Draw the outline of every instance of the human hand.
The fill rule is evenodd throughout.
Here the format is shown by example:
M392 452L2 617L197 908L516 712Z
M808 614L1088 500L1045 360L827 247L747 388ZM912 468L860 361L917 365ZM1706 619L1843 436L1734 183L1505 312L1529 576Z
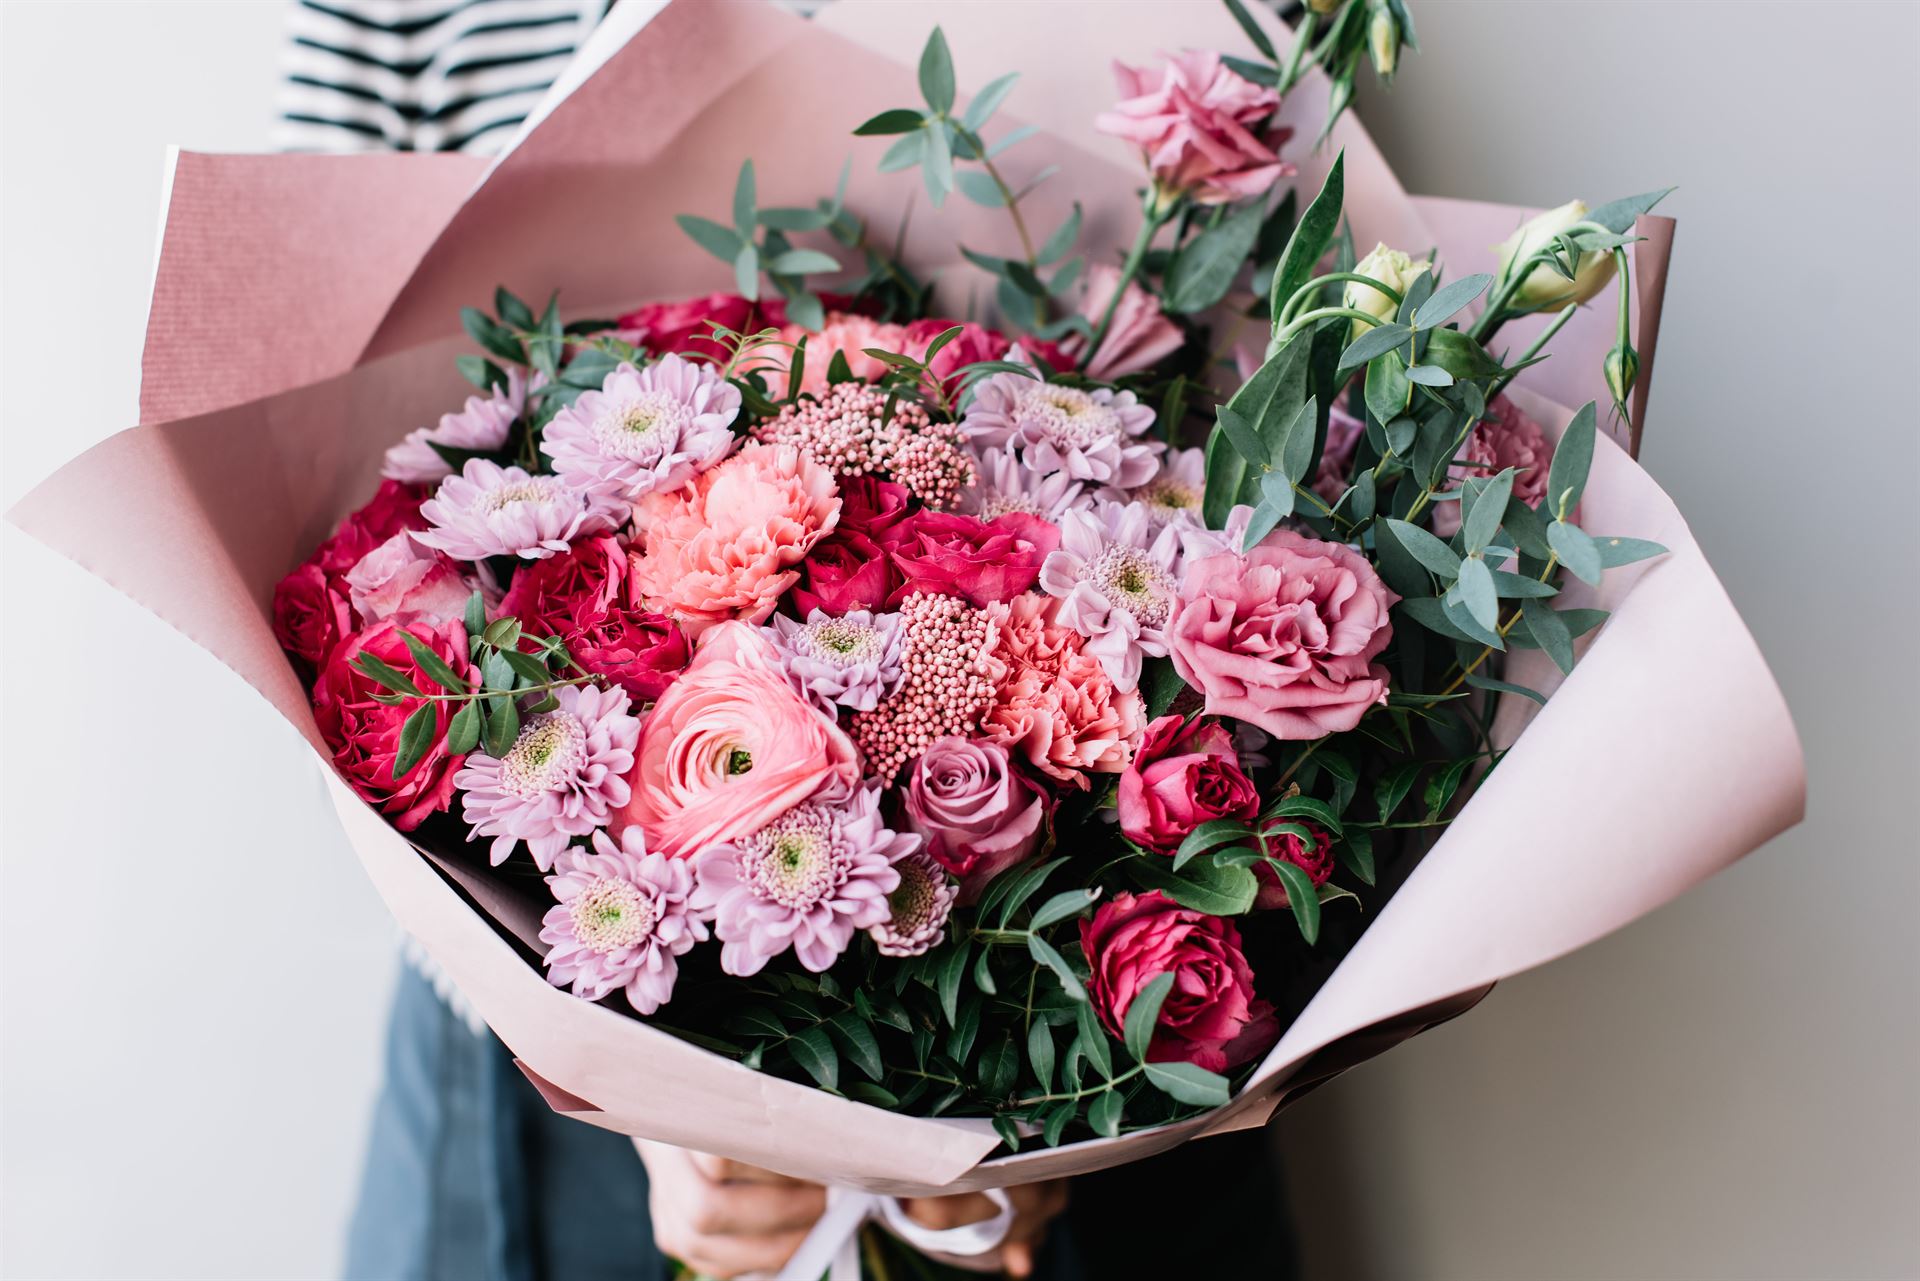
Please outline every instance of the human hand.
M1033 1274L1035 1250L1051 1223L1067 1206L1069 1182L1063 1179L1006 1188L1014 1216L1006 1238L996 1250L977 1256L964 1257L935 1254L930 1256L949 1266L968 1271L1001 1272L1012 1278L1027 1278ZM902 1207L908 1216L924 1227L943 1230L986 1220L998 1213L995 1204L981 1193L969 1193L943 1197L902 1199Z
M776 1273L793 1255L824 1210L827 1196L821 1186L727 1159L637 1138L634 1143L648 1171L653 1236L660 1249L701 1275L725 1281L753 1273Z

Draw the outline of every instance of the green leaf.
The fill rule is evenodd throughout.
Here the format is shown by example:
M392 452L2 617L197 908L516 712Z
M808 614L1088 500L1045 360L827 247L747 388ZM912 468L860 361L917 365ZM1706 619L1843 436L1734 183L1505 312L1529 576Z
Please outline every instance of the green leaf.
M923 128L899 138L883 155L877 167L880 173L895 172L911 168L921 163L925 155L928 135Z
M520 730L520 717L516 701L512 697L489 698L484 738L486 754L497 759L505 756L517 740Z
M1008 1031L982 1055L979 1072L982 1087L989 1096L997 1097L1006 1095L1017 1079L1020 1059L1012 1034ZM1009 1142L1009 1146L1018 1149L1017 1133ZM1013 1118L1009 1116L1002 1118L1010 1129L1013 1124Z
M1220 864L1203 860L1194 862L1180 874L1154 863L1142 860L1131 866L1135 879L1148 888L1159 890L1182 906L1216 916L1238 916L1250 910L1258 891L1258 881L1247 868Z
M1177 855L1188 858L1253 835L1255 830L1247 823L1234 819L1216 819L1202 823L1192 830L1182 841L1176 851Z
M1139 687L1145 703L1146 716L1149 720L1156 719L1167 712L1186 685L1179 675L1171 659L1150 657L1144 660Z
M1060 981L1060 987L1071 1000L1082 1001L1087 1000L1087 991L1080 983L1080 977L1067 962L1067 958L1061 955L1058 949L1037 934L1028 934L1027 939L1027 950L1036 961L1050 969Z
M462 703L449 722L446 743L447 752L452 755L462 755L472 750L479 743L480 719L477 700L468 700Z
M1229 1083L1225 1077L1190 1063L1182 1062L1146 1063L1144 1073L1150 1083L1177 1101L1186 1104L1210 1108L1224 1106L1230 1098Z
M1340 219L1344 198L1344 154L1343 150L1331 167L1320 191L1297 223L1274 272L1270 295L1272 320L1277 333L1281 308L1311 277L1317 264L1331 244Z
M1082 1003L1077 1006L1075 1013L1080 1033L1078 1045L1090 1064L1105 1078L1111 1079L1114 1074L1107 1032L1101 1024L1090 1003Z
M1436 289L1430 297L1416 309L1414 324L1415 329L1430 330L1442 325L1483 293L1494 279L1490 274L1475 274L1449 283Z
M1468 480L1463 501L1461 536L1466 549L1470 554L1482 551L1491 543L1498 532L1512 492L1516 472L1509 467L1488 481Z
M753 244L746 243L733 262L736 285L739 292L750 301L757 301L759 294L759 252Z
M1293 512L1293 490L1278 473L1267 473L1262 478L1262 487L1265 498L1255 507L1242 540L1241 553L1250 551L1278 526L1280 522Z
M1522 622L1534 640L1563 673L1571 673L1575 661L1569 629L1562 615L1543 600L1528 599L1522 602Z
M787 250L767 260L766 268L770 273L788 276L837 272L841 269L840 264L831 256L820 251L802 248Z
M925 120L920 112L909 109L890 109L873 116L853 130L854 136L870 136L904 134L920 128Z
M1267 452L1265 444L1248 421L1228 403L1215 407L1217 429L1222 432L1238 454L1249 463L1259 466L1266 462Z
M1079 236L1083 217L1080 202L1075 202L1069 215L1041 246L1035 257L1036 264L1044 266L1051 264L1066 256Z
M1424 799L1427 807L1426 818L1430 820L1438 817L1450 804L1467 772L1475 762L1472 757L1452 762L1449 766L1429 781L1425 789Z
M923 49L918 74L920 88L930 110L937 115L947 113L953 106L955 95L955 76L950 52L943 31L936 25Z
M1051 1030L1048 1024L1036 1019L1029 1028L1027 1042L1028 1061L1043 1092L1051 1090L1056 1050Z
M1611 568L1666 554L1669 549L1661 544L1641 539L1600 535L1592 535L1591 539L1597 548L1604 567Z
M1269 817L1287 818L1304 816L1312 819L1335 835L1342 834L1343 826L1339 817L1326 802L1312 796L1301 795L1284 798L1265 811Z
M1277 61L1278 56L1272 43L1266 33L1251 16L1239 0L1225 0L1226 5L1236 22L1254 45L1270 62ZM1304 34L1298 38L1306 38Z
M983 1003L981 996L971 995L959 1006L957 1019L947 1041L947 1053L958 1063L965 1064L971 1054L980 1026Z
M742 164L738 174L732 204L732 214L736 230L743 241L751 236L755 222L757 193L753 160L747 159Z
M504 388L508 383L506 373L492 362L484 358L470 354L460 354L455 357L456 368L467 380L485 393L497 387Z
M1310 344L1292 342L1268 360L1230 400L1229 407L1263 434L1270 423L1276 430L1281 422L1291 421L1305 395ZM1216 432L1210 435L1206 446L1203 515L1207 527L1222 529L1233 506L1243 501L1251 470L1249 463Z
M1484 690L1519 695L1530 699L1543 706L1547 703L1546 696L1528 687L1487 677L1475 672L1466 675L1464 679L1468 685Z
M1088 1123L1095 1132L1103 1137L1114 1137L1118 1135L1124 1103L1122 1096L1118 1091L1110 1088L1096 1096L1088 1112Z
M1551 547L1570 571L1583 581L1591 585L1598 585L1604 569L1601 553L1591 537L1577 527L1564 521L1557 520L1548 525L1548 540Z
M495 311L507 325L520 329L532 329L535 324L535 319L531 311L524 302L503 286L497 286L494 295Z
M1413 332L1408 326L1393 321L1374 326L1347 345L1341 355L1337 372L1347 372L1406 345Z
M466 307L460 313L463 328L481 346L495 355L516 364L527 364L526 354L520 342L478 308Z
M999 184L987 173L977 170L966 169L955 172L955 181L958 189L977 204L989 208L1001 208L1006 206L1006 195Z
M936 208L941 207L947 194L954 188L954 174L950 139L944 125L936 124L923 131L927 140L923 168L924 184Z
M881 1081L885 1067L878 1043L870 1027L852 1010L843 1010L829 1021L827 1026L844 1055L864 1074L875 1081Z
M1410 402L1412 385L1402 357L1398 353L1390 352L1375 359L1367 365L1363 385L1363 394L1368 409L1374 417L1386 421L1394 421L1404 417Z
M418 697L423 693L413 681L373 654L364 651L352 660L351 664L381 686L400 694Z
M976 133L983 127L997 110L1019 78L1019 72L1004 74L988 83L970 101L961 118L961 122L966 129Z
M1371 886L1375 884L1375 871L1372 832L1356 828L1348 831L1337 849L1341 862L1365 884Z
M1375 787L1375 797L1379 810L1379 822L1384 823L1391 821L1391 817L1411 789L1419 770L1418 764L1409 763L1398 766L1382 777Z
M1549 598L1558 594L1558 588L1552 584L1504 570L1493 570L1492 576L1498 595L1504 599L1520 599Z
M1225 297L1240 269L1251 253L1265 215L1264 200L1252 200L1189 240L1175 256L1163 282L1163 308L1175 314L1191 314L1213 307Z
M822 1088L835 1089L838 1084L838 1057L833 1044L826 1031L821 1026L814 1026L795 1034L787 1044L795 1060Z
M1129 1005L1123 1020L1123 1042L1134 1061L1144 1064L1159 1017L1162 1006L1175 981L1175 974L1163 972L1152 979L1138 991Z
M1547 515L1564 520L1578 504L1589 474L1596 433L1595 403L1589 400L1572 418L1555 448L1550 463L1545 507Z
M438 710L432 702L424 702L403 723L391 776L397 780L405 777L424 757L438 736Z
M1457 330L1449 329L1424 330L1427 345L1422 357L1424 363L1442 368L1459 380L1495 378L1505 371L1475 340Z
M404 628L398 628L397 633L424 674L438 686L441 691L449 693L463 693L468 691L469 684L424 643Z
M1100 897L1100 889L1096 887L1087 889L1074 889L1060 892L1051 897L1036 910L1026 926L1029 930L1038 931L1063 920L1080 915Z
M730 263L736 259L745 241L743 237L731 229L711 220L699 216L683 214L676 217L676 221L683 231L703 249L723 261Z
M1384 527L1385 532L1421 565L1443 579L1452 580L1460 573L1461 559L1448 544L1424 528L1399 520L1389 518L1376 523L1376 528Z
M1317 397L1309 396L1274 447L1273 462L1284 476L1289 488L1303 481L1308 467L1313 460L1319 414Z
M1608 202L1588 212L1586 220L1605 227L1614 233L1623 234L1630 231L1637 217L1648 212L1675 188L1668 188Z
M464 624L470 638L478 637L487 627L485 594L476 589L468 599L464 608Z
M1425 386L1444 388L1454 385L1455 381L1453 375L1437 365L1417 365L1405 369L1405 377L1408 382Z

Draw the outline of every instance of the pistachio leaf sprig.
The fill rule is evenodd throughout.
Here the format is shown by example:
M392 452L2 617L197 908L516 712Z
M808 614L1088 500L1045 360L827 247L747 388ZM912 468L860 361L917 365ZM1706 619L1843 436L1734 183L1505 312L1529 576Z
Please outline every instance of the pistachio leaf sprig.
M864 353L888 366L879 383L889 394L883 413L883 421L891 419L895 403L904 396L918 401L944 417L957 418L965 409L978 382L997 373L1010 373L1039 380L1040 376L1034 368L1009 360L985 360L964 365L944 378L931 370L931 363L941 350L963 332L965 327L957 324L936 336L920 357L878 348L865 348ZM829 383L853 379L843 355L837 352L829 370Z
M465 611L470 663L479 670L477 683L462 675L404 628L397 630L415 663L440 692L426 693L414 680L369 652L358 655L351 665L386 690L371 697L391 707L419 703L402 725L392 777L403 778L443 738L438 703L457 704L444 729L447 753L460 756L482 745L489 756L503 757L520 734L522 715L551 711L557 704L553 689L599 681L574 661L559 638L526 635L518 618L506 617L487 623L484 596L477 590L468 600ZM532 642L535 653L522 652L522 644ZM573 675L555 675L555 669L572 669Z
M785 301L790 319L808 329L817 330L825 324L825 309L808 278L842 271L841 262L822 250L794 246L790 234L830 230L842 221L848 168L844 166L834 196L811 207L758 208L754 165L750 158L741 165L733 195L730 226L693 214L680 214L675 221L705 251L732 265L739 294L753 302L761 298L761 274L765 274Z

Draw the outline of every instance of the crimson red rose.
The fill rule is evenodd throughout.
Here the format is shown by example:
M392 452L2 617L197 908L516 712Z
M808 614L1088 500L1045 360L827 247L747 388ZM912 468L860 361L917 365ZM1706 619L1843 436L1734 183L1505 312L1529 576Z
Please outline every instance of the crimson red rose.
M562 554L519 566L501 604L501 614L519 618L526 633L542 636L565 636L581 619L625 603L629 563L625 548L609 535L579 541Z
M1164 854L1173 854L1182 840L1200 824L1217 819L1253 820L1258 814L1260 801L1256 787L1240 768L1230 732L1223 725L1169 714L1148 725L1141 746L1121 776L1118 787L1117 806L1122 832L1139 846Z
M420 514L421 503L429 496L426 488L384 479L372 499L363 507L347 516L333 535L317 549L312 559L332 578L341 579L366 555L402 531L428 529L428 523Z
M625 340L656 354L669 353L700 354L724 361L730 353L710 338L715 323L736 332L751 333L767 327L779 327L787 323L783 300L771 299L756 304L739 295L718 293L681 301L648 304L618 318L617 329Z
M1243 1064L1263 1053L1277 1039L1279 1027L1271 1004L1254 996L1252 971L1242 952L1239 932L1231 921L1181 907L1157 890L1139 896L1122 892L1080 922L1081 939L1092 973L1088 985L1089 999L1105 1027L1116 1037L1122 1037L1126 1013L1139 992L1160 974L1174 974L1174 982L1162 1005L1146 1059L1157 1062L1189 1062L1218 1073Z
M392 817L400 831L414 830L429 816L447 809L454 794L453 777L465 758L447 754L444 735L456 705L444 700L434 702L439 723L433 748L398 780L393 773L403 723L422 703L413 697L391 707L372 697L386 690L351 664L360 653L370 653L409 678L424 693L446 692L420 669L400 635L403 626L389 619L347 639L335 648L314 688L314 711L320 732L332 751L334 765L357 794ZM467 636L463 624L454 620L434 629L420 623L407 624L404 629L458 672L477 678L468 658Z
M820 541L800 564L800 581L793 586L793 605L803 619L818 608L836 616L856 609L883 610L900 581L900 574L879 544L865 535L834 530L833 535Z
M841 510L837 531L856 533L877 539L908 517L909 496L904 486L868 475L844 477L839 483Z
M666 688L684 671L691 659L692 648L683 630L667 616L647 611L617 607L585 616L565 636L568 652L585 670L609 678L625 690L637 705L657 701Z
M275 586L272 609L273 632L282 648L320 669L342 637L352 631L353 621L348 596L340 580L333 579L315 562L307 562Z
M1300 823L1298 819L1275 818L1263 825L1260 842L1264 852L1273 857L1292 863L1305 871L1316 889L1327 882L1335 866L1330 837L1326 832L1309 824L1303 824L1313 835L1314 845L1310 850L1296 833L1272 831L1281 824ZM1288 895L1275 870L1264 861L1254 867L1260 886L1255 902L1256 909L1276 909L1290 905Z
M1060 543L1059 529L1039 517L1013 511L986 522L969 515L921 510L883 533L880 540L903 579L889 598L894 605L916 592L958 596L976 606L1008 601L1031 588L1038 577L1042 562Z
M962 326L962 332L942 347L928 367L948 385L949 394L958 393L958 385L951 382L966 365L1003 358L1013 345L1012 339L975 323L949 319L929 318L910 322L906 327L905 350L910 353L924 351L936 337L957 325ZM1020 339L1023 350L1044 360L1055 370L1071 370L1076 363L1056 345L1030 336Z

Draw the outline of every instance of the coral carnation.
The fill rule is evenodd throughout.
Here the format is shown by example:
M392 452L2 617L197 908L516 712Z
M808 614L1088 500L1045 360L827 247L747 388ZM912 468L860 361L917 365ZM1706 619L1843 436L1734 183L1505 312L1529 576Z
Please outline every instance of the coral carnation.
M998 633L990 660L995 677L992 703L981 718L980 735L1004 744L1038 770L1061 783L1087 788L1089 773L1118 773L1124 768L1143 727L1142 703L1137 693L1119 691L1098 660L1084 650L1080 636L1057 621L1057 600L1026 593L1006 604L987 607Z

